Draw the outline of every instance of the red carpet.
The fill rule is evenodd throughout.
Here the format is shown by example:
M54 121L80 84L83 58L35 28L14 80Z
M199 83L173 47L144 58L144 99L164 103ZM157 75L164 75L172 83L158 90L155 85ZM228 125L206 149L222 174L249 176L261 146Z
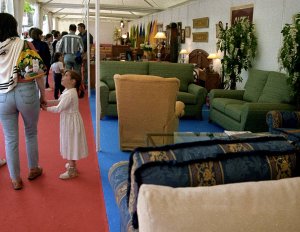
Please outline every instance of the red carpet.
M64 166L66 162L61 157L59 151L59 114L55 114L42 111L40 115L38 133L39 139L40 164L44 170L43 175L30 183L27 179L28 172L24 138L24 130L23 123L20 115L20 146L21 174L24 184L23 190L17 191L12 189L7 167L5 166L0 168L0 232L31 232L35 231L50 232L104 232L108 231L108 227L99 169L96 155L94 137L88 99L86 94L85 98L80 100L80 111L84 121L88 143L89 155L87 159L79 160L77 164L79 173L79 177L71 180L63 181L58 178L59 174L65 171ZM0 138L0 157L4 158L4 140L1 127ZM53 99L53 90L47 93L48 99Z

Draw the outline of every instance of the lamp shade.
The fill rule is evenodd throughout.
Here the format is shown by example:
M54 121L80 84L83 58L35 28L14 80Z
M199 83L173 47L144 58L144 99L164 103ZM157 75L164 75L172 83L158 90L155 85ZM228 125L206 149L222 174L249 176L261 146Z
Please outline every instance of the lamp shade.
M220 56L216 53L213 53L209 54L210 55L206 58L209 59L220 59Z
M157 32L155 36L153 37L156 39L166 39L166 36L164 32Z
M189 54L189 52L185 49L180 49L182 50L178 53L181 54Z

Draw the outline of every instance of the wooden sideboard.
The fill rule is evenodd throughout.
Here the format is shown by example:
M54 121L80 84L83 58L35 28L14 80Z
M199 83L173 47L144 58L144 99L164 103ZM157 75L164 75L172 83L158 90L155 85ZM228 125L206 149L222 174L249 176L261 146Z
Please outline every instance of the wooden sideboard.
M208 92L212 89L216 89L220 88L220 86L221 82L220 77L218 73L212 73L208 72L206 73L205 88L206 88Z

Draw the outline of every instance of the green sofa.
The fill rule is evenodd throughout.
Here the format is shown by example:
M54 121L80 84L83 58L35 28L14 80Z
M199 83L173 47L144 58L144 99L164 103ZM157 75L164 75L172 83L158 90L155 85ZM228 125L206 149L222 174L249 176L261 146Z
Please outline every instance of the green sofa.
M295 106L293 102L293 99L290 95L290 88L286 82L287 76L282 73L271 71L267 71L252 69L249 72L249 76L244 90L223 90L215 89L211 91L209 95L210 101L210 121L215 122L227 130L260 132L269 130L266 121L266 115L268 111L275 110L283 111L281 110L290 111L295 110Z
M100 66L100 91L101 113L101 118L105 116L117 116L116 92L114 80L113 78L114 74L138 74L159 76L168 78L169 77L177 77L180 81L180 87L177 100L185 103L185 116L202 119L202 107L205 102L207 93L206 89L193 83L193 64L166 63L162 62L132 62L110 61L101 61Z

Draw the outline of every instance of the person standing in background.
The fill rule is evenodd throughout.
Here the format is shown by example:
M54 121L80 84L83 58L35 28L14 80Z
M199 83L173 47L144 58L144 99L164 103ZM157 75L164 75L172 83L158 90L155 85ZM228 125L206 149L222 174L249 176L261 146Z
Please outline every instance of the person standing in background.
M38 53L42 59L47 68L45 83L45 89L50 88L49 81L48 83L48 78L51 61L51 56L49 48L47 43L43 41L42 42L43 35L43 31L38 28L34 28L31 33L31 36L33 40L32 43L36 49Z
M87 34L87 30L85 28L85 24L81 23L79 23L78 26L79 36L81 36L83 42L84 48L84 53L82 54L83 64L82 63L83 68L84 80L84 85L87 86L88 82L88 76L87 59L87 39L88 41ZM93 37L89 32L89 44L92 45L93 45ZM91 48L93 46L90 46L90 50Z
M51 61L52 60L53 54L54 56L53 51L53 45L52 47L53 39L53 35L49 33L47 34L46 34L45 38L45 42L46 42L49 48L50 53L51 57ZM50 62L50 63L51 64L53 62Z
M52 74L53 72L54 84L54 98L57 99L58 99L59 94L63 94L62 93L64 89L64 86L61 85L62 75L64 73L64 69L62 61L63 61L63 57L61 53L57 52L54 56L53 63L51 66Z
M52 47L53 52L52 59L52 64L53 62L55 53L57 52L56 49L57 42L61 39L61 35L59 31L54 31L53 34L54 40L53 38Z
M84 50L83 43L81 37L75 34L77 28L75 24L71 24L69 27L69 34L66 35L62 37L61 42L59 46L59 48L57 52L61 52L64 56L65 69L70 70L74 69L81 77L81 64L79 64L75 61L76 55L78 51L82 54Z

